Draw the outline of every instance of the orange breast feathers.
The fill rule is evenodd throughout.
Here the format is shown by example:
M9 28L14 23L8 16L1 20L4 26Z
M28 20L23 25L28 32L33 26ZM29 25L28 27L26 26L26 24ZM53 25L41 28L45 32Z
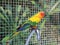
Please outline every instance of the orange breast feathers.
M42 10L41 12L39 12L30 18L29 19L30 21L38 23L40 22L43 17L44 19L45 14Z

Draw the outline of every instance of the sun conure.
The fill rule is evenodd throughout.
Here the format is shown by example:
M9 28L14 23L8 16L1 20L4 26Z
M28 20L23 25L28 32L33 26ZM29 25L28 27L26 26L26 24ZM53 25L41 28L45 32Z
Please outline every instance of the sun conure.
M25 30L28 28L32 27L30 26L35 26L40 22L43 17L44 19L45 13L42 11L37 13L31 17L26 21L23 23L22 22L22 26L21 24L17 29L16 32L15 32L8 37L6 37L8 39L5 40L5 38L2 40L3 42L4 40L7 41L11 39L16 36L18 36L16 35L20 33L20 31Z
M30 27L31 26L36 26L41 20L45 15L46 14L42 11L40 12L38 12L38 13L34 15L21 25L17 28L17 31L24 30Z

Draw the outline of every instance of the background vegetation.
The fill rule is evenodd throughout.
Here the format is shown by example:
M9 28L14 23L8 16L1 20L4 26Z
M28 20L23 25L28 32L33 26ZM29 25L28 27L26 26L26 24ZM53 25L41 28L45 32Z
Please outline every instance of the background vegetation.
M38 12L43 9L44 10L47 12L50 11L50 10L52 7L58 0L0 0L0 44L2 45L1 40L2 42L2 40L5 36L9 35L15 31L16 31L17 26L19 26L19 24L23 24L21 23L25 21L34 14ZM60 9L59 10L60 6L59 4L52 12L52 14L50 14L50 16L43 19L38 25L38 26L41 31L41 43L39 44L43 45L58 45L58 42L56 41L59 41L60 35L60 15L59 17L60 11L59 13ZM13 38L13 39L10 43L10 45L24 45L27 38L30 33L30 30L28 29L26 30L21 32L20 34ZM34 35L31 39L29 45L39 45L38 41L37 41L35 33ZM44 19L48 20L45 22Z

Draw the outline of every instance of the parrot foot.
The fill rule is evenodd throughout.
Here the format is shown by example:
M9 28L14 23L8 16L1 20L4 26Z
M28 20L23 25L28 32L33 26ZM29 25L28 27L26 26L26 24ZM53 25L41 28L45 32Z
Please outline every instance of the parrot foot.
M36 30L37 28L37 26L31 26L31 30Z
M32 31L35 30L37 36L37 40L41 41L40 40L40 32L37 27L38 26L31 26L31 29Z

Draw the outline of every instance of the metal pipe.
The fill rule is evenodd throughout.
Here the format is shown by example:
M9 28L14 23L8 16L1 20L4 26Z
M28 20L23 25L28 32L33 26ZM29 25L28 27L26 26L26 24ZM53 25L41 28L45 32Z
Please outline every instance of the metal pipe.
M24 45L28 45L31 38L35 32L35 30L32 30L32 31L28 37L27 41L26 39L26 44Z
M40 31L38 29L36 30L35 31L37 35L37 40L40 41Z

